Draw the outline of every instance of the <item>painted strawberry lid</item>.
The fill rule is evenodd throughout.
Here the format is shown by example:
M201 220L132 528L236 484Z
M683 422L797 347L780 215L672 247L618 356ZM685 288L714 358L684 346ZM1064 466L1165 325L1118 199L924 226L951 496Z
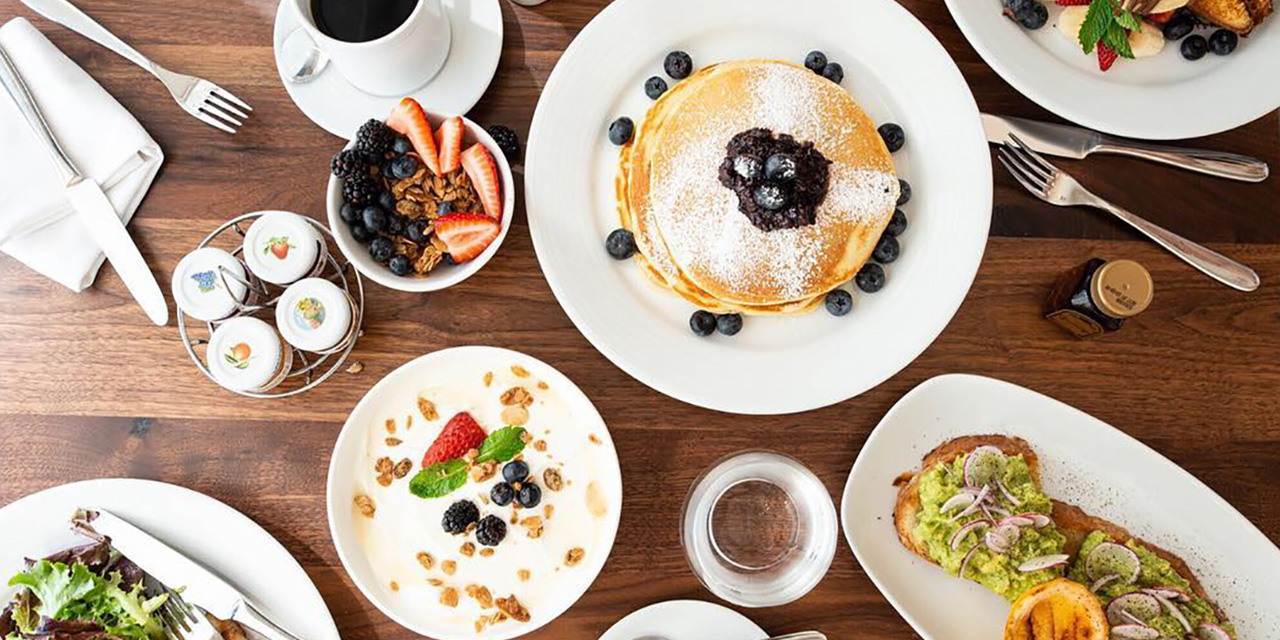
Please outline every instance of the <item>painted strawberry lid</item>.
M218 248L204 247L186 255L178 264L173 274L171 286L175 302L182 311L192 318L206 322L220 320L231 316L236 310L236 303L245 301L249 290L243 282L248 279L243 264L228 252Z
M207 364L216 381L227 388L238 391L263 391L279 383L281 364L287 353L279 335L270 324L258 318L245 316L231 319L218 326L211 335L206 352Z
M306 278L295 283L285 290L276 305L276 325L288 343L304 351L324 353L344 345L350 337L352 325L352 300L345 291L330 281L320 278Z
M324 243L320 234L308 220L295 213L273 210L262 215L251 225L245 235L243 245L243 256L250 270L261 279L274 284L287 285L314 274L320 261Z

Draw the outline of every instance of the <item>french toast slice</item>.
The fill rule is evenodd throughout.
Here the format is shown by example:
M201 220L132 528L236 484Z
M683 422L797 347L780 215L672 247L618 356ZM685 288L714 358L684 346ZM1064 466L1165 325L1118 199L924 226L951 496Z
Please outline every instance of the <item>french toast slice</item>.
M1255 22L1251 8L1246 0L1194 0L1186 6L1190 11L1198 17L1207 22L1235 32L1240 35L1245 36L1249 34L1255 26ZM1258 4L1269 3L1270 0L1248 0Z

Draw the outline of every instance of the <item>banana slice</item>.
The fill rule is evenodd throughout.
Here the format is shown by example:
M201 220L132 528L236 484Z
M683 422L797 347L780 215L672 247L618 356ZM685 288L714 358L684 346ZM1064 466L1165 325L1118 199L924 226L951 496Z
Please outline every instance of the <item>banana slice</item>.
M1142 24L1142 30L1129 32L1129 42L1135 58L1142 58L1157 55L1163 50L1166 42L1161 29L1153 24L1144 20Z
M1079 38L1079 32L1084 22L1088 10L1088 6L1070 6L1065 8L1059 13L1057 24L1058 30L1073 42L1078 42Z

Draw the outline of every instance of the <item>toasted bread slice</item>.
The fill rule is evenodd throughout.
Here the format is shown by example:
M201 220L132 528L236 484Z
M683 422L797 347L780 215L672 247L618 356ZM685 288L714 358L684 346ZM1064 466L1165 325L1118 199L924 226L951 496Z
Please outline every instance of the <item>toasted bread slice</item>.
M1193 0L1187 6L1195 15L1209 23L1228 29L1242 35L1246 35L1253 29L1255 22L1249 6L1245 0ZM1260 4L1268 0L1253 0Z

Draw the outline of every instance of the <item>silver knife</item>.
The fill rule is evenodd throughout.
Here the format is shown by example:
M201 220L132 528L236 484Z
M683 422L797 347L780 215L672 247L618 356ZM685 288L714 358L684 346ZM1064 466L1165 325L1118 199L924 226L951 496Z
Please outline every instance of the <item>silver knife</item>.
M233 620L271 640L301 640L265 616L247 597L229 584L221 577L142 530L109 512L99 508L87 509L89 526L96 532L109 538L110 545L139 567L148 575L171 589L180 591L182 599L221 620Z
M983 113L981 117L988 141L994 143L1004 143L1012 132L1030 148L1041 153L1081 160L1093 153L1106 153L1134 157L1214 176L1249 182L1261 182L1269 176L1269 167L1264 161L1252 157L1216 151L1151 144L1119 138L1079 127L1047 123L1020 118Z
M18 71L4 50L0 47L0 81L34 133L41 140L58 170L66 181L66 195L84 223L133 296L156 326L165 326L168 321L168 307L162 292L145 261L134 244L114 207L96 182L79 171L60 146L45 120Z

